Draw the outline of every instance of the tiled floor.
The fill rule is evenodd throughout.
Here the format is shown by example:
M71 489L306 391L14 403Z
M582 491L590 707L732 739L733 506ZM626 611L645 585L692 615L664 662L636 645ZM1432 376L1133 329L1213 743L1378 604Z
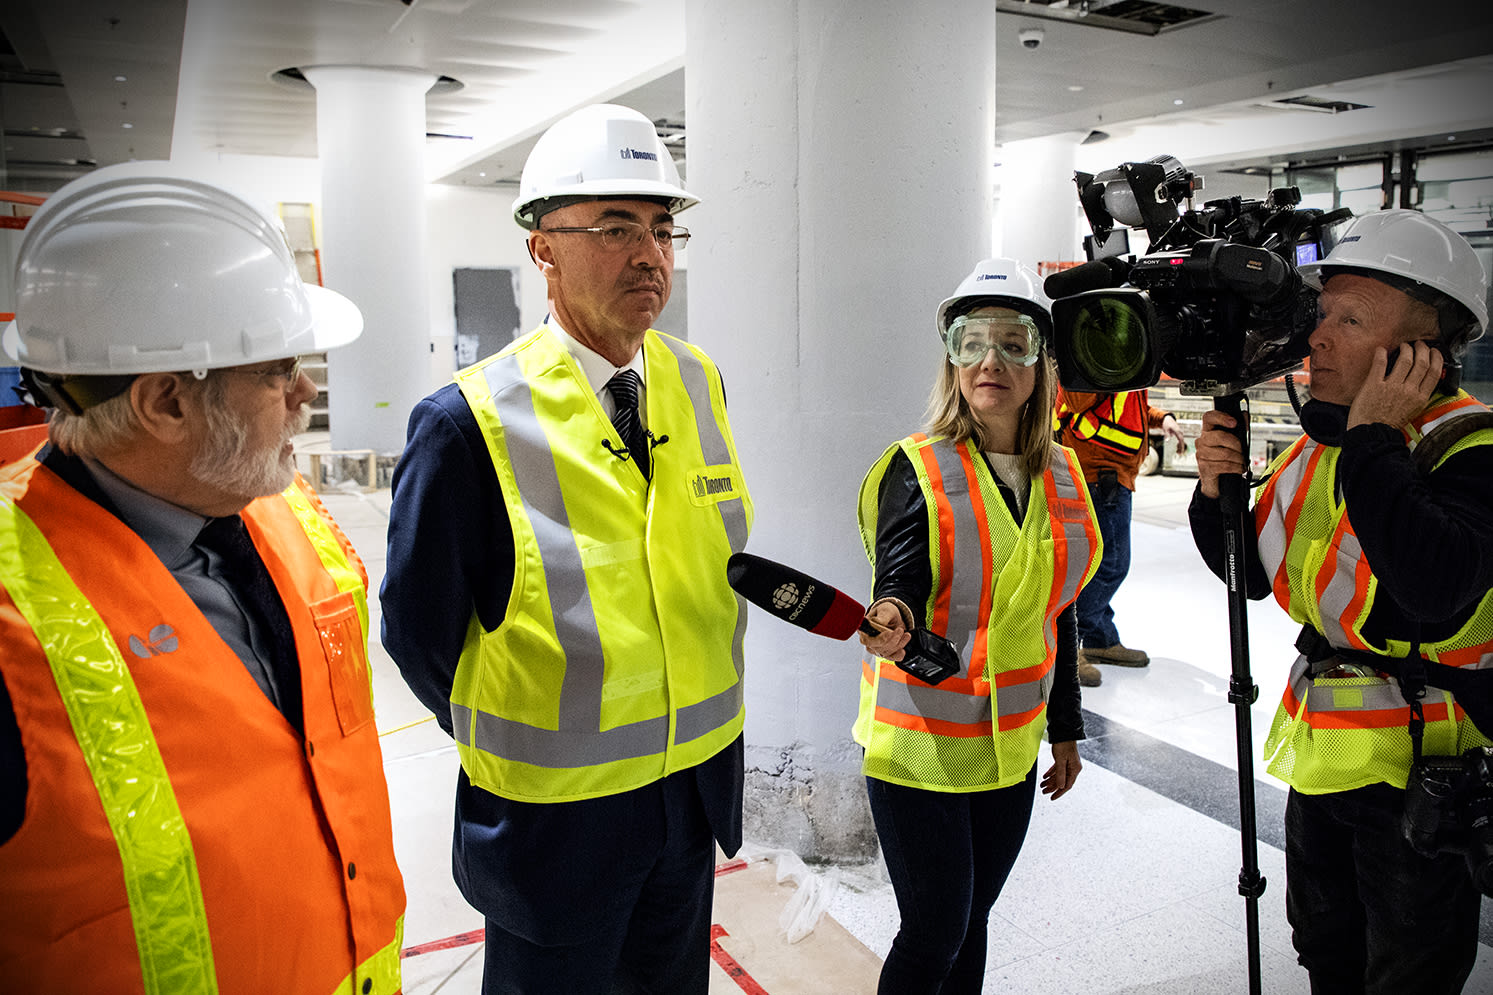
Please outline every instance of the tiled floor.
M1241 862L1234 710L1226 699L1230 665L1225 592L1198 560L1185 524L1191 479L1142 477L1135 501L1133 572L1114 602L1125 642L1149 651L1154 661L1148 669L1103 668L1104 684L1083 692L1091 739L1084 745L1085 769L1076 789L1056 803L1039 800L1024 850L993 913L986 992L1019 992L1028 995L1187 995L1247 991L1244 901L1236 889ZM374 645L374 677L399 858L409 891L406 942L409 947L449 944L405 959L405 991L411 995L464 995L480 991L481 946L463 935L483 925L452 885L449 863L452 797L457 760L452 744L410 695L388 657ZM1269 885L1259 904L1263 992L1308 993L1307 975L1296 965L1284 916L1284 868L1280 843L1284 790L1257 769L1258 863ZM830 915L879 957L885 954L897 925L894 899L878 866L817 869ZM1277 700L1296 629L1272 603L1251 605L1248 617L1252 668L1262 692L1252 711L1256 759ZM364 558L376 585L382 572L389 492L332 489L323 497ZM1493 903L1485 902L1481 954L1467 993L1493 994ZM843 991L828 963L822 977L800 973L798 991L820 994ZM719 971L712 995L741 992L741 985Z

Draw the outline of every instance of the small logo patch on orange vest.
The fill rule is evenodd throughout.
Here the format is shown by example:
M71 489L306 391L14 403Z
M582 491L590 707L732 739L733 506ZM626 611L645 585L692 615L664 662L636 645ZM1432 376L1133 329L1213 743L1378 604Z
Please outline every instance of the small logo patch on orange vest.
M144 641L138 635L131 635L128 642L132 652L141 659L176 651L179 646L179 641L172 626L168 624L162 624L152 628Z

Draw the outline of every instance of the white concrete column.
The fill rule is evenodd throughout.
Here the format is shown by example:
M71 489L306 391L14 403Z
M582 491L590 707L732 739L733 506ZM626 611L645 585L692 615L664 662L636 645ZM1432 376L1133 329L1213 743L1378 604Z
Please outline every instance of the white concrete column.
M990 248L994 98L994 7L986 0L954 0L921 6L886 0L771 0L745 5L730 0L687 0L688 186L703 202L681 217L696 235L690 246L689 333L721 366L735 437L757 514L749 550L785 562L868 601L872 578L856 525L856 495L866 470L890 443L918 429L942 353L934 324L935 307ZM860 680L860 646L809 635L754 609L747 636L748 837L827 857L867 856L875 851L856 746L850 739Z
M366 328L357 342L328 354L330 439L334 449L371 449L384 454L402 450L409 411L425 392L430 350L427 307L425 173L425 94L436 81L435 74L412 70L354 66L303 67L302 73L317 91L318 151L322 167L321 233L323 276L327 285L351 298L362 310Z
M1012 257L1035 267L1041 262L1083 260L1082 236L1088 233L1087 225L1081 223L1082 215L1073 178L1077 150L1084 133L1071 133L1005 143L999 151L1000 190L997 223L999 254Z

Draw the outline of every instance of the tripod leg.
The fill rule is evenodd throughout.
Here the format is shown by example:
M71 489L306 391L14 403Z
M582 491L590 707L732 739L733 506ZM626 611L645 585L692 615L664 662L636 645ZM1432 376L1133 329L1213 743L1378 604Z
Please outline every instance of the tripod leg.
M1246 900L1246 928L1249 964L1249 990L1252 995L1261 993L1261 963L1258 901L1267 884L1259 872L1254 791L1252 717L1250 709L1259 694L1249 669L1247 607L1244 554L1244 541L1248 503L1244 476L1231 474L1219 477L1220 501L1225 521L1225 578L1228 592L1231 665L1228 699L1235 707L1239 789L1242 868L1239 877L1239 892ZM1215 399L1215 408L1235 418L1248 459L1248 417L1243 408L1242 395L1236 394Z

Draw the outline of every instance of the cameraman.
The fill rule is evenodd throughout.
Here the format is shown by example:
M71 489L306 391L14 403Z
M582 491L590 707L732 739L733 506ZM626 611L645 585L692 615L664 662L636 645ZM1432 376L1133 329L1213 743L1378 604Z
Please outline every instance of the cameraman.
M1476 957L1480 898L1462 855L1421 856L1404 840L1401 818L1413 752L1409 708L1394 677L1410 657L1428 662L1422 753L1450 757L1490 742L1486 682L1493 657L1493 429L1479 424L1488 409L1460 389L1438 392L1445 356L1457 357L1487 328L1486 276L1470 245L1452 230L1412 210L1391 210L1355 219L1326 260L1301 267L1307 282L1321 289L1318 326L1310 338L1311 401L1301 411L1305 435L1277 460L1254 502L1255 536L1245 535L1246 586L1251 599L1273 593L1292 618L1304 624L1298 656L1266 742L1268 770L1291 785L1286 814L1287 912L1300 962L1310 973L1313 992L1460 993ZM1197 447L1199 482L1190 511L1195 543L1221 577L1224 548L1219 476L1244 472L1247 462L1232 417L1209 411ZM1450 434L1456 441L1427 467L1418 466L1413 450L1443 422L1427 451Z

